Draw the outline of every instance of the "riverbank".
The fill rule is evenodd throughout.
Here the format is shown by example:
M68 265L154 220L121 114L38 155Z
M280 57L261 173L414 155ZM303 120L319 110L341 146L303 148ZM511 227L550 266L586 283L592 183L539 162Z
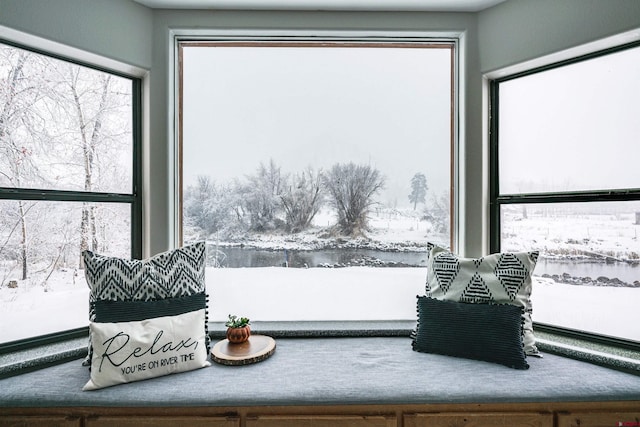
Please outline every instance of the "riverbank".
M291 250L302 251L309 251L351 249L366 249L387 252L426 252L426 241L408 241L392 242L360 237L351 239L343 237L332 238L322 237L323 231L309 233L290 235L292 234L247 234L223 241L207 241L208 245L214 249L234 247L275 251Z
M280 251L286 250L307 251L342 249L367 249L388 252L426 252L426 245L428 241L448 247L450 239L448 233L440 233L436 231L432 223L424 218L420 212L409 209L394 209L388 208L375 210L369 217L369 230L365 232L363 236L353 237L337 235L333 232L333 226L336 221L331 211L325 210L320 212L314 219L312 227L302 232L291 234L283 232L275 232L255 233L249 232L228 236L218 239L212 236L207 240L211 248L236 247Z
M618 277L610 278L601 275L595 279L587 276L583 277L576 277L564 272L562 275L556 274L551 275L549 274L542 274L540 277L553 280L552 282L572 285L587 286L596 286L621 287L640 288L640 280L636 280L632 283L626 282L617 278Z
M229 252L228 248L242 248L247 259L257 251L272 252L270 262L264 263L250 259L251 264L238 264L233 267L251 267L274 266L339 268L355 266L382 267L426 267L426 243L432 242L448 248L449 236L435 233L432 224L420 218L419 213L409 210L386 209L377 211L370 219L370 229L365 236L350 238L330 234L333 218L321 215L310 229L298 234L272 233L248 233L231 237L223 241L209 241L209 253ZM537 269L537 275L560 283L577 286L618 287L640 288L640 268L639 249L635 230L638 226L629 223L630 217L623 216L616 218L602 215L588 217L591 233L605 226L612 227L615 232L615 239L577 239L584 225L584 217L577 225L557 218L545 223L545 233L540 233L540 218L521 219L517 221L518 229L516 233L507 233L503 245L503 251L537 250L541 253ZM325 260L315 254L332 251L353 252L340 259L329 257ZM543 268L543 264L553 265L553 268ZM357 254L361 249L365 254ZM394 258L388 254L398 254Z

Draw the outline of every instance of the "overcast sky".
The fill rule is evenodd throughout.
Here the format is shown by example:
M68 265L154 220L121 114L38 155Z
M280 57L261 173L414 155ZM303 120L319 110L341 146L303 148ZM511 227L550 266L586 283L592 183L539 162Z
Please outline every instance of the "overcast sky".
M508 81L500 85L500 178L501 192L540 191L635 188L640 188L638 162L640 154L640 47Z
M401 206L409 205L410 179L417 171L426 174L430 194L446 192L449 186L450 144L450 49L263 47L186 47L184 51L184 180L187 185L194 183L197 175L209 175L219 182L253 173L261 162L267 164L271 158L287 173L299 172L308 166L327 169L336 163L353 162L377 167L386 177L387 188L380 201Z

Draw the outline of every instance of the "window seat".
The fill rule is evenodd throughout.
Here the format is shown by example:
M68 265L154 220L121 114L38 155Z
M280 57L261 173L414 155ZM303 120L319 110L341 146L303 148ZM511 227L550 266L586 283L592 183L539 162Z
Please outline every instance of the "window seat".
M127 384L90 392L81 390L89 377L88 368L81 365L81 360L76 360L0 380L0 415L9 408L102 407L194 407L354 405L462 404L572 402L634 402L640 408L640 376L629 374L552 354L544 354L544 358L528 357L530 369L521 371L485 362L414 352L409 337L362 337L358 338L278 338L276 351L269 359L252 365L240 366L227 366L216 364L199 370Z

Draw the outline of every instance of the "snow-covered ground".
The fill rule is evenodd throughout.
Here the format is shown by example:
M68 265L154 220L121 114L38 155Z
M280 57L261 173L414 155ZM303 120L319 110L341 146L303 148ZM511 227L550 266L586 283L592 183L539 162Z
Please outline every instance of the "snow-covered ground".
M261 268L219 269L208 268L206 273L207 285L210 296L210 321L225 321L228 314L239 314L255 320L357 320L392 319L415 320L417 294L424 294L426 268L394 268L353 267L334 269L313 268L305 269L267 267ZM640 330L637 326L637 309L640 298L640 289L563 285L544 279L536 279L533 293L534 321L593 331L640 341ZM88 291L81 277L77 277L75 286L70 275L64 274L58 277L47 293L40 285L0 291L0 323L5 326L0 330L0 342L8 341L87 325Z
M18 281L18 288L1 287L0 293L0 343L65 330L81 327L88 325L88 305L89 291L82 271L76 272L69 270L57 270L49 279L46 286L42 285L42 277L35 275L30 279L25 281Z
M424 293L426 274L426 268L395 268L351 267L335 269L317 268L302 269L271 267L263 268L207 269L207 282L210 295L210 320L226 320L228 314L240 314L255 320L381 320L414 319L416 312L416 295Z
M567 216L547 211L541 206L539 210L529 209L527 218L523 218L522 211L508 211L503 217L503 237L502 250L507 251L537 249L548 258L570 259L610 258L615 260L640 262L640 224L636 223L636 213L632 211L621 213L584 214Z
M640 341L640 328L637 321L637 315L640 302L640 288L614 287L579 286L557 283L552 280L538 277L534 277L534 283L532 295L533 313L533 321L611 336Z
M266 268L207 269L207 282L210 295L210 320L225 320L229 312L247 316L255 320L350 319L415 319L415 295L423 293L426 270L422 268L393 268L355 267L331 269L316 268L294 269L270 267ZM26 281L18 281L18 288L0 287L0 343L28 337L87 325L88 291L82 271L55 271L43 287L43 277L35 276ZM559 284L548 279L537 279L533 291L534 321L593 331L640 341L640 330L637 326L637 309L640 304L640 288L580 286ZM555 253L571 258L571 252L581 239L580 230L588 228L591 238L580 244L594 251L615 249L616 256L622 259L633 259L634 253L640 253L636 234L639 227L630 215L617 217L605 216L591 217L592 226L586 227L582 221L544 221L533 218L518 221L518 229L512 228L511 242L518 242L508 249L538 249L553 248ZM383 212L373 219L370 237L379 242L411 242L415 248L423 247L430 238L430 224L410 214L399 212ZM265 236L256 240L266 246L284 244L298 248L301 240L282 237ZM616 230L613 235L599 231L598 238L593 237L598 225L609 224Z

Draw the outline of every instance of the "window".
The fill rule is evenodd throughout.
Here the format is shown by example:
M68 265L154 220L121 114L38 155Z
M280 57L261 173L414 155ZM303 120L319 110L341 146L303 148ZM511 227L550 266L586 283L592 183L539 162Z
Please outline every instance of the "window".
M86 327L88 322L88 289L84 276L81 254L85 249L116 256L128 257L141 255L141 211L139 190L139 124L136 116L139 112L140 82L134 78L76 63L3 42L0 46L0 325L0 344L22 345L33 338Z
M256 320L400 320L415 319L415 295L424 291L427 240L449 247L452 237L452 202L455 48L454 42L319 40L292 39L285 41L179 41L179 141L181 237L184 243L204 239L209 243L207 278L212 296L211 320L223 320L230 312Z
M640 123L637 119L640 108L640 47L635 43L492 81L492 122L491 189L492 251L538 249L541 255L534 274L536 278L533 291L534 321L546 325L613 338L618 341L640 342L640 331L635 320L640 297L640 176L637 171L637 160L640 156Z

